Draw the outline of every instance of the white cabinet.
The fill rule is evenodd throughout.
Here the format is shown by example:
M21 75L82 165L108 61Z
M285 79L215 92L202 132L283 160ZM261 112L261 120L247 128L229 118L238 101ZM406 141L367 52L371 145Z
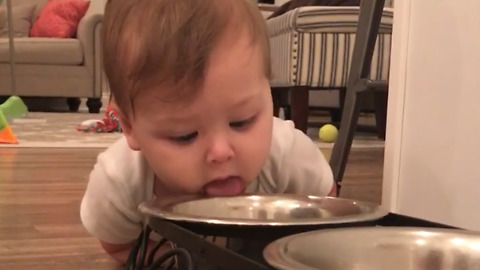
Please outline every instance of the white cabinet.
M474 230L480 230L480 33L480 0L449 1L427 0L403 0L395 3L394 37L393 44L386 148L383 193L383 204L395 212L414 216Z

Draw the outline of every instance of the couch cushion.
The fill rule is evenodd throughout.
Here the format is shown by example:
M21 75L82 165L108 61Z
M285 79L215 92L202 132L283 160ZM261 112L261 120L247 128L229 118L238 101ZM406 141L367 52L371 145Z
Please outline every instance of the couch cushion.
M63 65L81 65L83 62L83 52L81 42L77 39L51 38L15 38L15 62L21 64L40 64ZM0 63L9 63L9 46L8 39L2 38L0 41Z
M90 1L78 0L61 1L55 0L49 0L40 13L37 20L33 24L30 34L31 37L46 37L69 38L75 37L79 21L85 14L90 4Z
M33 13L36 6L33 4L24 4L26 5L14 6L12 9L13 31L15 37L28 37L33 18ZM9 29L7 18L7 11L5 7L0 7L0 38L8 37L8 33Z
M28 4L35 4L36 6L35 11L34 9L33 20L35 20L36 19L43 8L48 1L49 0L11 0L13 6L18 6ZM4 0L0 5L0 7L6 7L6 0ZM99 1L103 1L105 0L101 0ZM64 0L59 0L62 1Z

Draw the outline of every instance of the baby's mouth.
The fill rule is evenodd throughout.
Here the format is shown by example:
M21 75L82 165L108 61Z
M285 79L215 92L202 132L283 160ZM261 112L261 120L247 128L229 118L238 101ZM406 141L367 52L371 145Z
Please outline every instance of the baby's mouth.
M233 196L241 194L245 189L245 184L240 177L236 176L230 176L228 177L214 180L210 182L204 186L204 191L207 195L212 197L219 196Z

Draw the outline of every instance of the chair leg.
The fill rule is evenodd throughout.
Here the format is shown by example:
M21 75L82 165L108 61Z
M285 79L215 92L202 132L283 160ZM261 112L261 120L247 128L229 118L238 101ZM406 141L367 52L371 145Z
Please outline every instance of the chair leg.
M285 120L292 120L291 112L291 108L289 104L288 104L283 107L284 111Z
M273 105L273 114L276 118L277 117L279 116L280 108L280 99L279 94L277 90L274 89L276 88L271 88L271 92Z
M295 123L295 127L305 133L307 132L308 124L309 97L309 87L299 86L301 87L294 87L290 89L290 98L291 120Z
M339 108L332 109L330 110L331 120L333 124L339 124L341 120L345 99L346 88L340 88L339 91L339 100L338 98L339 104Z
M388 95L388 91L374 91L374 97L375 115L376 123L377 135L379 139L383 139L384 140L386 136L386 123L387 111Z
M273 102L273 114L275 117L279 117L281 107L282 108L283 108L285 112L288 108L288 94L289 88L281 87L273 87L272 86L271 91Z

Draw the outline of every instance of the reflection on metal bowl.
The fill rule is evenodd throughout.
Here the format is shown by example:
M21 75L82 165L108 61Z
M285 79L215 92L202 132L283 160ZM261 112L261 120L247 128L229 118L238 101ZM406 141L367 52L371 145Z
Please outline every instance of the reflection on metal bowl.
M278 239L267 246L264 251L264 257L269 264L279 270L386 270L467 270L480 269L480 233L470 232L454 229L444 229L401 227L364 227L360 228L348 228L320 230L297 234Z
M296 195L251 194L231 197L197 198L180 199L171 201L151 201L143 203L139 206L140 211L150 216L169 220L187 222L225 225L266 226L286 226L309 225L336 224L360 222L378 219L389 213L376 205L347 199Z

